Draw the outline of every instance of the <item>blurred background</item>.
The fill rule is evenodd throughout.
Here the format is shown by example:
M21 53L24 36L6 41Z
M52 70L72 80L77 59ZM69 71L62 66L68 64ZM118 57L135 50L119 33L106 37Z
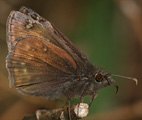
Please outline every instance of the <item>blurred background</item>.
M127 76L135 77L139 80L139 84L136 86L134 82L130 80L115 77L116 83L119 87L119 91L117 95L115 95L115 87L113 86L106 88L101 89L98 96L95 100L91 108L90 113L84 120L142 120L142 0L0 0L0 120L21 120L24 115L32 114L38 109L44 108L48 109L59 108L65 104L66 100L63 99L59 100L47 100L42 98L30 96L24 96L18 93L15 88L9 88L9 84L8 75L6 68L5 61L7 55L6 32L6 21L10 11L15 10L19 10L20 7L23 6L29 7L54 24L61 31L80 49L87 55L92 63L100 68L103 68L107 71L116 74ZM90 99L89 97L86 97L85 102L89 103ZM71 104L78 102L78 99L74 99Z

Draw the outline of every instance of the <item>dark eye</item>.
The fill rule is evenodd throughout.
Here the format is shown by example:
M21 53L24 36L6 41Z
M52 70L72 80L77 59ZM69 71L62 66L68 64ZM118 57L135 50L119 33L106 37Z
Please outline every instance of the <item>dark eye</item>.
M96 75L96 80L97 82L101 82L103 80L103 76L101 74L97 74L99 75Z

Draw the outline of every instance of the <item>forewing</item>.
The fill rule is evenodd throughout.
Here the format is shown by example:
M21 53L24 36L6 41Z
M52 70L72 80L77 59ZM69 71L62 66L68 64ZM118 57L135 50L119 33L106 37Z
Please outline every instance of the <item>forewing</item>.
M90 62L86 56L76 47L58 30L55 27L55 26L48 21L43 18L31 9L24 7L22 7L19 11L15 11L11 12L8 22L10 25L8 29L8 40L9 48L14 45L14 42L12 41L16 40L14 39L25 35L32 35L37 36L41 38L44 38L48 40L53 44L66 51L74 60L76 62L77 68L76 70L78 74L82 74L83 73L88 72L88 68L93 68L92 64ZM30 29L28 26L30 26L31 25Z

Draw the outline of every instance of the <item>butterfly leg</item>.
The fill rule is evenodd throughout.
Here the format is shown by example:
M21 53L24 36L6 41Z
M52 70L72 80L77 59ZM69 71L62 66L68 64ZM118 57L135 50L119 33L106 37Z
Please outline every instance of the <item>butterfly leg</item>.
M86 82L82 89L80 96L80 100L78 106L78 110L77 114L79 114L79 109L80 103L82 103L84 99L84 96L83 95L86 88L89 83L88 81L87 84Z
M82 101L83 103L84 97L83 95L86 88L89 83L88 81L87 84L86 82L82 89L80 96L80 100L79 105Z
M91 106L95 98L96 98L98 94L97 90L96 93L95 91L91 98L89 105L89 110Z
M67 98L68 106L68 110L69 120L73 120L71 118L71 113L70 106L70 102L71 100L69 94L67 94Z

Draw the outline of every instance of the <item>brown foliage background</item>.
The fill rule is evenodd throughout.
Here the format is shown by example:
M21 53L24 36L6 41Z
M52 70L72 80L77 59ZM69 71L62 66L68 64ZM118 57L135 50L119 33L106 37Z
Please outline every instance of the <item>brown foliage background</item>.
M92 1L81 0L75 1L77 0L0 0L0 120L19 120L25 115L29 114L33 114L37 109L44 108L50 109L55 108L61 107L65 104L65 100L48 100L41 98L29 96L24 96L20 94L13 88L9 88L8 74L5 65L5 60L7 55L6 34L6 21L9 14L11 10L18 10L22 6L26 6L31 8L45 18L53 23L64 33L70 38L72 42L82 50L89 58L94 64L104 68L108 71L128 76L132 76L137 78L140 81L137 87L132 81L116 78L116 84L120 86L119 94L116 97L114 89L115 88L111 87L100 90L100 94L95 101L90 111L90 115L84 119L87 120L93 120L91 119L100 120L142 120L142 1L140 0L96 0ZM78 101L73 99L72 103L76 103ZM88 102L90 98L86 97L86 102Z

